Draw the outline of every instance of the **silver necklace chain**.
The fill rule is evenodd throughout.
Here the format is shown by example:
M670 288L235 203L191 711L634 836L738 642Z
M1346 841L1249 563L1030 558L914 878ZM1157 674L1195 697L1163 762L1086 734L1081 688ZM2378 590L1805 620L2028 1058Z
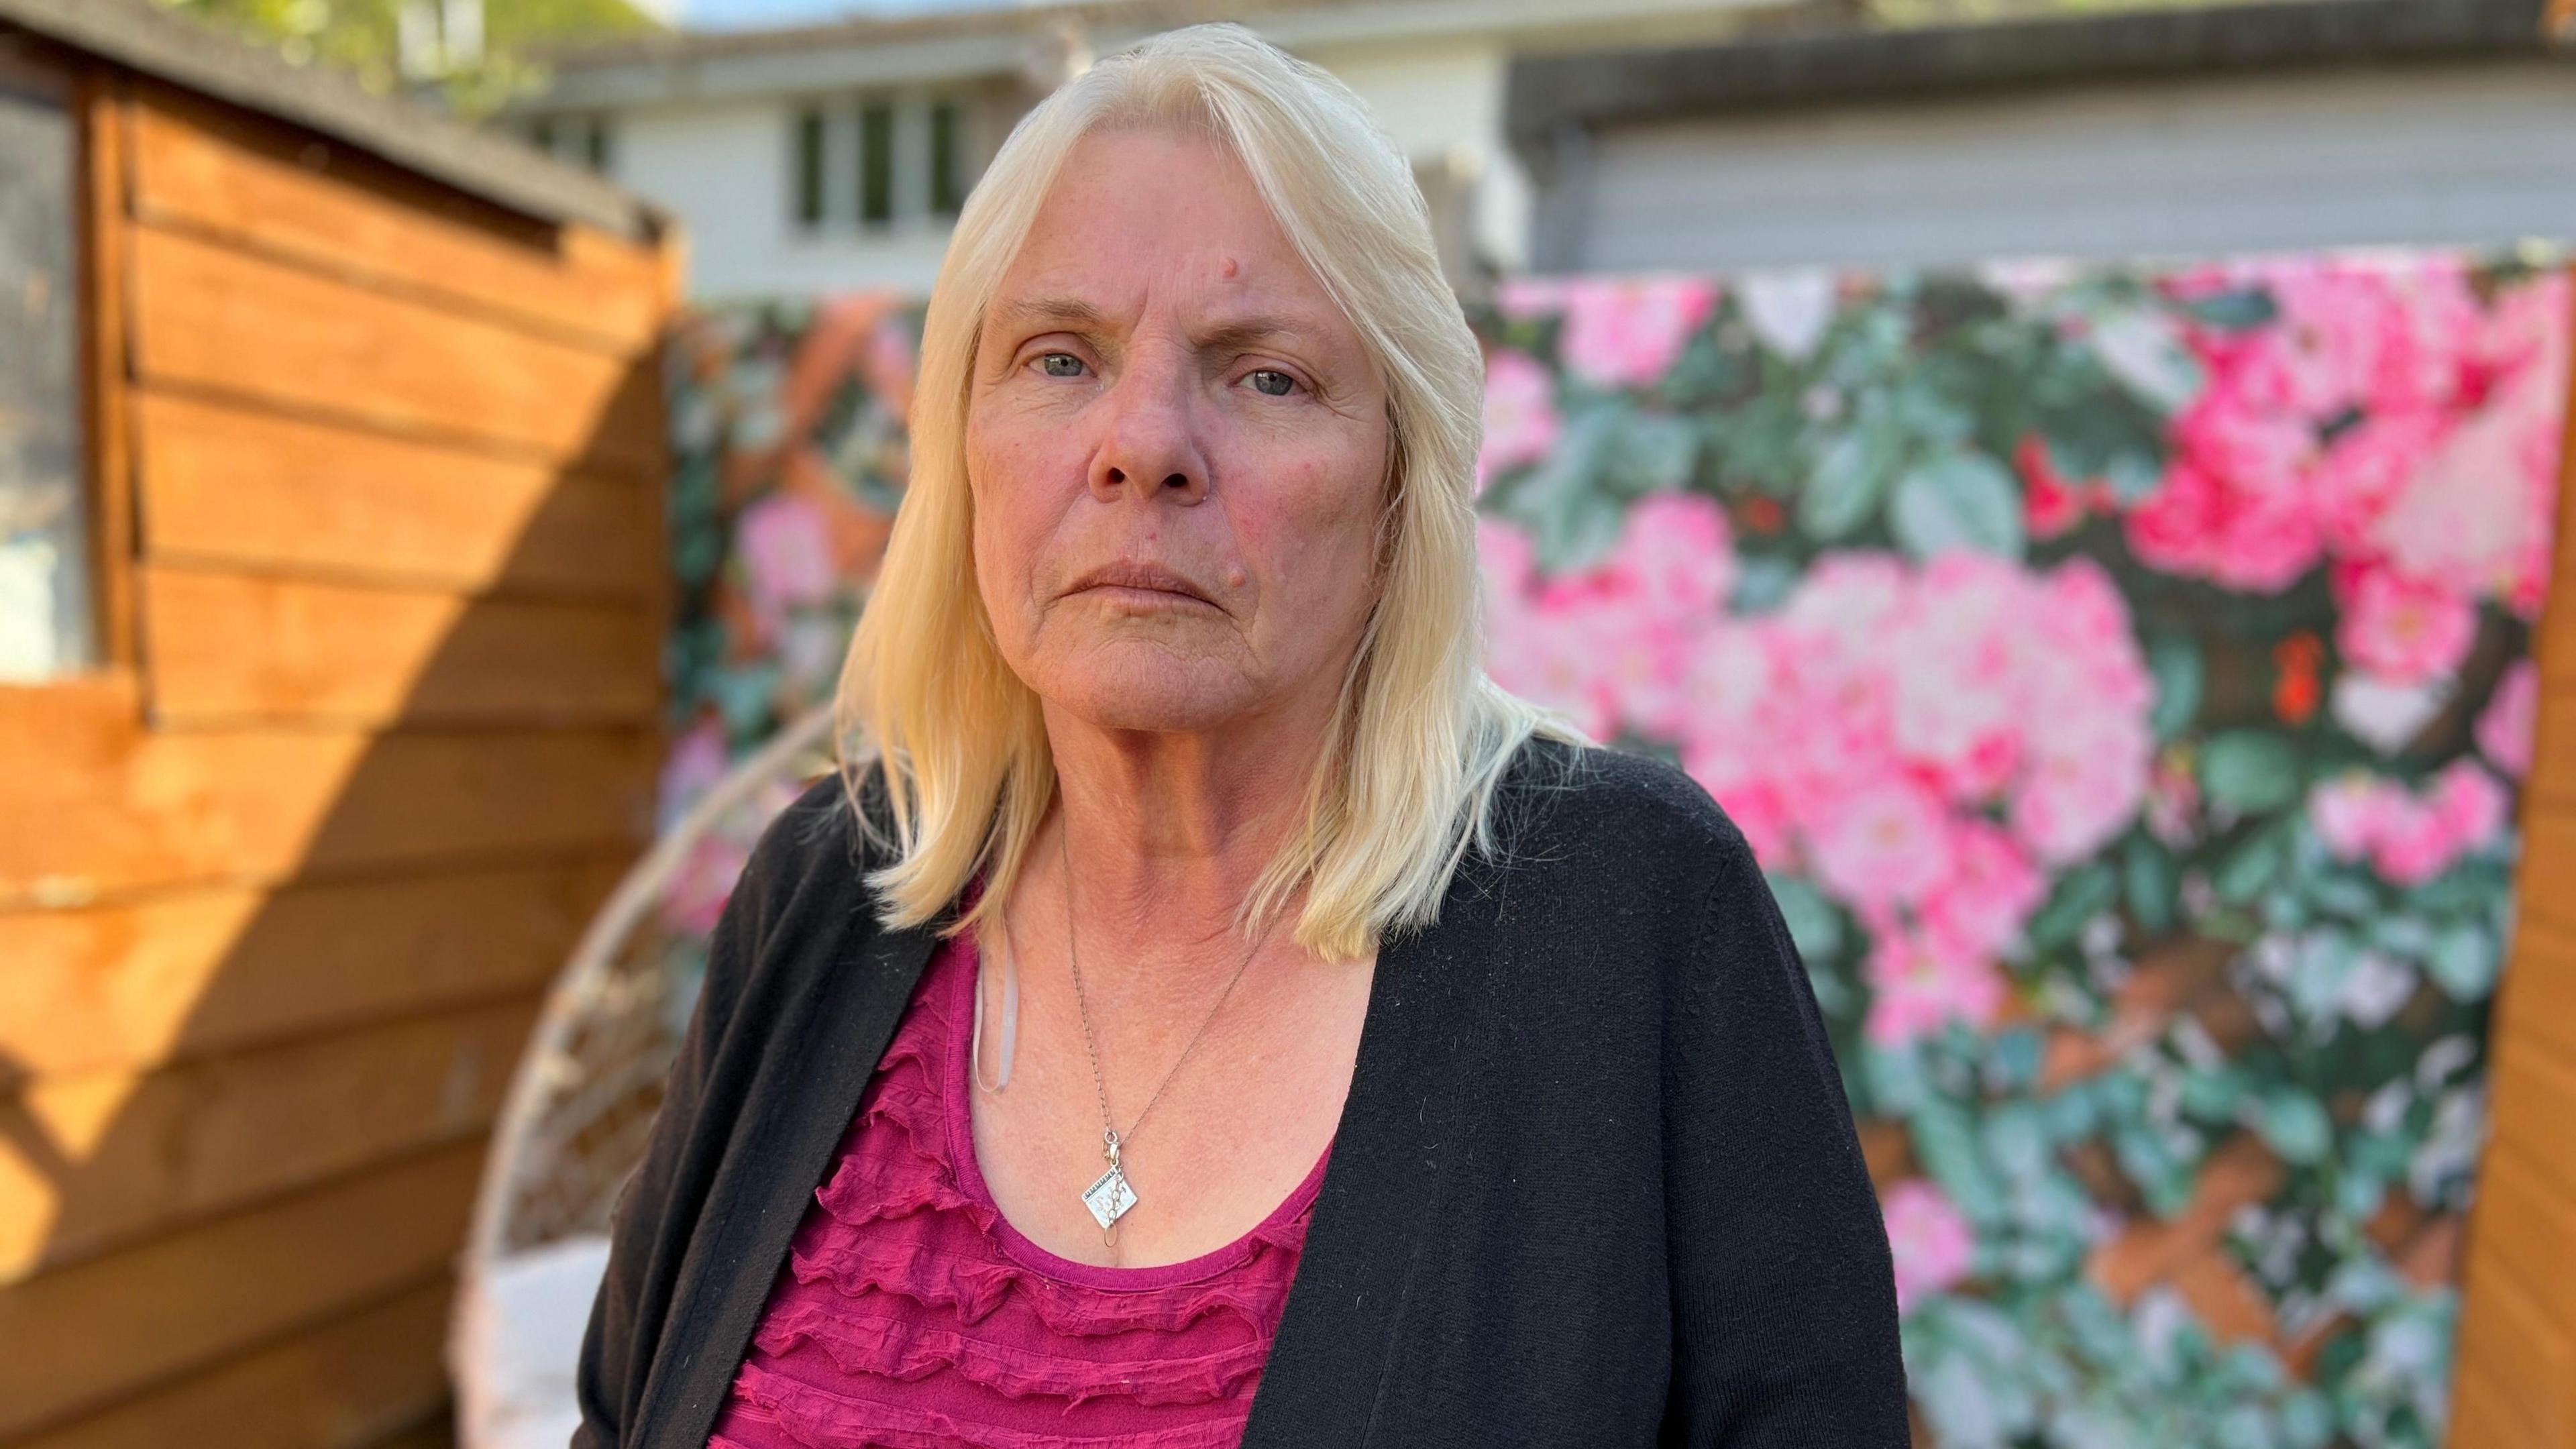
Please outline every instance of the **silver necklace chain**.
M1104 1242L1114 1244L1115 1221L1135 1204L1135 1194L1125 1180L1121 1152L1202 1038L1269 935L1267 930L1254 939L1201 1023L1124 1133L1115 1129L1106 1096L1105 1078L1088 1009L1075 938L1069 846L1069 821L1061 822L1059 838L1069 962L1076 990L1077 1005L1103 1123L1104 1154L1111 1167L1084 1196L1103 1228ZM1105 1194L1097 1204L1094 1195Z

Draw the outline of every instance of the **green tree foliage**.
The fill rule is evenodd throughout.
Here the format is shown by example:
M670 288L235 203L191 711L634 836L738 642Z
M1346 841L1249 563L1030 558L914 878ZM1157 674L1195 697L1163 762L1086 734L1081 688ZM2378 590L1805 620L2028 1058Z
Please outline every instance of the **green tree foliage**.
M545 67L534 53L557 43L634 34L660 29L658 22L625 0L483 0L481 43L466 54L442 53L436 45L414 55L414 70L405 72L403 11L413 9L415 35L425 22L435 34L438 0L158 0L155 0L167 9L271 43L293 63L325 63L346 69L372 90L387 91L408 86L430 90L462 113L479 116L544 85Z

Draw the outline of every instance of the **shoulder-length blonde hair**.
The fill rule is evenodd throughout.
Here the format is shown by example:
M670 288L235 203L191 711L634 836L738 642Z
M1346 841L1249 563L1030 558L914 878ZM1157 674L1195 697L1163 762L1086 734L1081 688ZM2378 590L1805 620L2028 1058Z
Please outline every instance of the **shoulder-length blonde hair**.
M1258 932L1305 886L1294 938L1308 950L1341 960L1363 955L1382 931L1428 925L1468 849L1494 850L1494 787L1532 731L1581 738L1493 683L1481 667L1480 593L1472 495L1481 432L1482 356L1436 257L1425 203L1405 160L1345 83L1229 22L1174 29L1105 59L1058 89L1020 120L965 203L929 299L911 417L912 476L834 697L843 776L862 828L892 859L869 874L886 925L915 926L940 916L980 868L987 888L952 929L968 929L1007 900L1057 788L1038 699L1000 657L973 573L965 443L969 385L986 308L1068 153L1092 130L1139 129L1204 137L1239 160L1287 236L1354 327L1387 385L1391 443L1377 596L1308 784L1303 816L1254 885L1237 926ZM856 807L871 768L881 773L889 820Z

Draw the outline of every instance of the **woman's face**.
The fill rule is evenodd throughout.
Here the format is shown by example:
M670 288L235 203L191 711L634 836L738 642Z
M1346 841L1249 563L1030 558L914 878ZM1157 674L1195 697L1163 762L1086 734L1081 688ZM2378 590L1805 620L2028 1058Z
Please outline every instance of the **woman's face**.
M1390 446L1386 393L1356 334L1281 232L1237 163L1207 142L1148 133L1093 133L1071 154L987 312L969 393L966 453L975 511L973 550L980 593L1007 664L1045 701L1105 730L1202 731L1289 710L1329 709L1374 597L1375 540Z

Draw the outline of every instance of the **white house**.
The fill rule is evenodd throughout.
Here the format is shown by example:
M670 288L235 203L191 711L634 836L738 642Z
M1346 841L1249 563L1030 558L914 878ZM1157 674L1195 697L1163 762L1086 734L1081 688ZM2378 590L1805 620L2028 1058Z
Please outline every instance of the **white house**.
M1506 87L1505 114L1535 197L1530 262L1543 271L1926 265L2032 255L2140 259L2338 247L2576 242L2576 2L2540 0L2270 0L2266 2L1899 31L1827 30L1709 45L1519 57Z
M1085 3L1034 4L746 33L675 33L555 54L553 86L503 121L560 155L592 166L681 216L690 235L692 294L699 298L801 296L883 284L923 291L931 284L957 204L1018 116L1071 72L1160 30L1208 18L1232 18L1345 79L1413 159L1455 275L1470 286L1482 274L1528 263L1532 188L1506 137L1505 80L1515 59L1579 50L1707 44L1840 12L1833 0L1292 0L1217 5L1203 0L1089 0Z

